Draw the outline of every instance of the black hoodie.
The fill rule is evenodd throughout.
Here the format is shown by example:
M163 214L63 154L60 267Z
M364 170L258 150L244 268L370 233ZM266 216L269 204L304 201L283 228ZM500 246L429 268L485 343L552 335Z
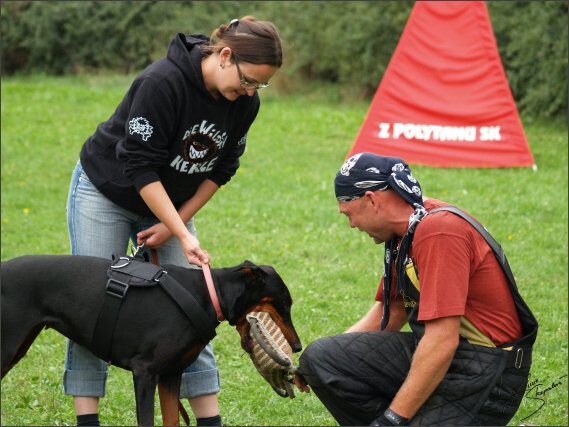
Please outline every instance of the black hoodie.
M260 104L258 94L240 96L234 101L229 101L221 95L217 101L206 89L201 69L202 54L198 45L208 41L207 35L186 35L179 33L170 43L167 56L153 63L137 76L127 93L111 117L105 122L99 124L94 134L88 138L81 149L80 160L86 174L101 193L123 208L144 216L155 217L139 194L140 189L153 182L161 181L176 209L194 195L200 184L207 178L220 186L228 182L239 167L239 157L244 153L247 133L258 112Z

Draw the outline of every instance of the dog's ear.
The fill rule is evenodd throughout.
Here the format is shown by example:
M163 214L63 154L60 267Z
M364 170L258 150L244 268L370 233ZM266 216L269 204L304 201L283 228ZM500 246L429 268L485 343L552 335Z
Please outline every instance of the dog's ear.
M244 262L237 266L233 268L232 272L233 271L237 272L238 271L242 271L247 268L257 268L258 266L252 262L248 260L245 260Z
M253 262L249 260L245 260L244 262L239 265L235 267L234 271L238 271L245 267L257 267L257 265L253 263Z
M236 270L246 274L246 282L248 285L253 284L265 284L265 278L268 274L263 268L256 265L250 261L246 260L246 261L237 267Z

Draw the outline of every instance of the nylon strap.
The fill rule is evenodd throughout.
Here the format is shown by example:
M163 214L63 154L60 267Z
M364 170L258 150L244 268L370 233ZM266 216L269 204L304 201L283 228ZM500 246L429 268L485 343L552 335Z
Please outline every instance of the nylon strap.
M538 327L538 323L530 309L520 294L510 267L505 254L499 243L495 240L485 227L465 212L454 206L444 206L429 211L428 215L438 211L449 211L461 217L467 221L482 235L493 251L505 274L515 303L522 322L524 336L515 342L515 346L510 359L514 358L514 366L518 368L526 365L528 355L531 359L531 349L536 339ZM524 358L524 349L526 353ZM522 361L525 357L526 361Z
M93 334L93 354L107 362L109 361L110 346L121 304L125 297L129 286L128 282L131 276L120 272L115 272L116 276L125 281L122 281L117 278L111 278L107 281L106 288L106 297L101 308Z
M217 323L213 325L202 307L191 293L187 291L184 287L169 275L165 274L160 280L160 284L164 290L165 290L183 311L196 328L203 342L207 343L217 335L215 329Z
M118 270L113 270L115 276L107 281L106 290L106 296L98 316L93 335L93 354L105 361L109 362L110 347L121 305L126 297L132 275ZM158 283L180 308L196 328L203 342L207 343L216 336L216 325L208 317L206 313L195 297L165 271L163 271ZM149 265L144 262L140 262L140 268L148 270Z

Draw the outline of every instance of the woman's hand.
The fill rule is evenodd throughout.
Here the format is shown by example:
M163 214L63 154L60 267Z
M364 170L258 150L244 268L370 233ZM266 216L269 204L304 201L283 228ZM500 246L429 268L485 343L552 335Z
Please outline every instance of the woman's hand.
M158 223L151 227L138 233L137 236L137 245L143 244L147 247L151 249L157 249L163 246L173 235L167 227L163 223Z
M185 255L189 263L199 266L209 263L210 258L206 251L201 250L198 239L188 231L185 223L191 219L197 212L213 195L218 187L214 182L206 180L199 187L196 195L184 203L179 212L175 208L161 182L157 181L148 184L140 189L139 193L147 205L161 222L161 223L141 232L137 236L137 243L141 244L143 242L151 248L157 248L163 245L170 237L175 236L180 242ZM162 226L169 230L168 237Z
M140 245L144 243L145 246L151 249L157 249L163 246L173 235L165 225L161 223L159 223L151 227L138 233L137 236L137 244ZM184 239L180 241L185 255L189 263L201 266L210 262L210 258L208 253L200 248L200 244L196 237L192 235L188 232Z
M210 259L209 255L206 251L201 249L199 242L196 237L192 235L188 232L187 237L181 240L180 241L185 255L189 263L196 265L201 267L204 264L210 264Z

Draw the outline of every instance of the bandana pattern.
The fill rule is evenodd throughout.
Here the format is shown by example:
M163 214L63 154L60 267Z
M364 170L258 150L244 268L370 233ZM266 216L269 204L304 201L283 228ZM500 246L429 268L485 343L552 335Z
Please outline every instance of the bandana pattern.
M415 209L409 219L408 228L397 251L398 236L394 236L391 240L385 243L384 266L384 311L381 326L382 331L389 322L390 297L393 267L397 269L397 292L402 289L409 250L417 225L427 213L423 204L421 187L418 181L412 176L410 168L401 158L381 156L370 153L359 153L348 159L337 174L334 182L336 198L339 203L347 202L359 199L368 191L386 190L390 187L409 204Z
M416 204L423 205L421 188L419 183L412 175L409 167L401 158L381 156L370 153L359 153L348 159L337 174L334 182L337 201L341 203L359 199L368 191L385 190L392 187L407 203L413 206Z

